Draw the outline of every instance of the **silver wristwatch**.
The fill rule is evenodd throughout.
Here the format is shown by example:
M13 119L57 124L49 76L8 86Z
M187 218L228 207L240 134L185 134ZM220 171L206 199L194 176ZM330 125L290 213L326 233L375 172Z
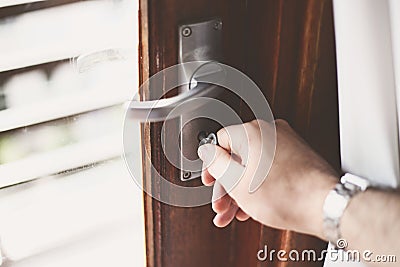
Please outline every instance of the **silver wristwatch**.
M365 191L370 185L369 181L363 178L348 173L343 176L338 184L328 194L325 200L323 207L323 228L325 237L336 247L338 239L341 239L340 224L342 216L350 200L353 196L359 192Z

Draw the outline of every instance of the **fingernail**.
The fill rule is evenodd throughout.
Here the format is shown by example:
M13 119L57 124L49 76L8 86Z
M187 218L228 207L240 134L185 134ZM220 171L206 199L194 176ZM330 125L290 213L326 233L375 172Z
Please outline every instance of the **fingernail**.
M212 162L214 155L214 145L208 144L207 144L200 146L198 149L198 155L203 162L204 164L208 165Z

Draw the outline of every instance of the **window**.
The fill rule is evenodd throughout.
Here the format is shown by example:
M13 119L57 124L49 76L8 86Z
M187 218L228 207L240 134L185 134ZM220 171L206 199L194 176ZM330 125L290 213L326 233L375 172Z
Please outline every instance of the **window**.
M58 0L41 1L29 0L9 0L0 2L0 215L0 248L5 266L143 266L145 260L142 191L135 185L122 159L122 130L124 114L124 103L134 96L138 86L138 47L137 1L123 0L98 0L94 1ZM139 156L137 166L141 165ZM140 148L137 140L138 153Z

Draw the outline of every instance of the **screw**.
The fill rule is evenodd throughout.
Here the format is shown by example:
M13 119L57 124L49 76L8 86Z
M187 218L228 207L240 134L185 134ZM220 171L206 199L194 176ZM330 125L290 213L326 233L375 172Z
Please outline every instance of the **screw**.
M192 31L190 27L186 27L182 29L182 35L185 37L189 37L191 35Z
M185 179L189 179L191 176L191 172L187 171L186 170L183 174L183 178Z
M221 30L222 28L222 22L220 21L216 21L214 24L213 28L216 30Z

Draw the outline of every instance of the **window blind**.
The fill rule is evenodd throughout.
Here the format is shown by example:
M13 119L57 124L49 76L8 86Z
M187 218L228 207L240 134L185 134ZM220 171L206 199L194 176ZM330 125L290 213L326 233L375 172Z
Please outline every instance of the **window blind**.
M79 115L92 112L101 109L120 106L122 112L122 104L133 96L137 87L137 54L137 39L135 25L136 12L131 1L84 1L68 5L58 6L37 11L25 12L12 19L5 19L0 27L0 41L1 60L0 65L1 89L3 96L3 108L0 112L0 130L3 137L2 145L10 146L9 131L25 128L14 133L29 138L30 127L48 122L70 117L74 120L84 117ZM79 167L79 161L83 164L119 155L116 149L87 150L88 154L76 153L72 146L67 149L55 149L47 153L11 163L0 165L0 177L5 177L0 182L0 187L6 186L62 171L66 169ZM103 141L101 135L94 135L85 146L92 147L100 147ZM62 160L63 156L58 156L58 151L72 154L66 158L75 159L75 162ZM53 158L53 167L42 165L47 156ZM118 138L113 138L115 147L120 147ZM26 168L30 162L36 166L35 170ZM89 151L93 151L94 156L90 157ZM104 121L105 125L112 121ZM122 133L115 132L114 136ZM9 153L15 152L8 149Z
M1 263L10 266L108 266L144 266L144 242L142 206L142 193L135 185L123 163L122 132L124 113L124 103L134 97L138 87L138 45L137 0L95 0L89 1L67 0L2 0L0 5L0 210L2 217L0 224L0 243ZM140 140L136 141L137 150L140 151ZM140 167L140 154L138 154L138 167Z

